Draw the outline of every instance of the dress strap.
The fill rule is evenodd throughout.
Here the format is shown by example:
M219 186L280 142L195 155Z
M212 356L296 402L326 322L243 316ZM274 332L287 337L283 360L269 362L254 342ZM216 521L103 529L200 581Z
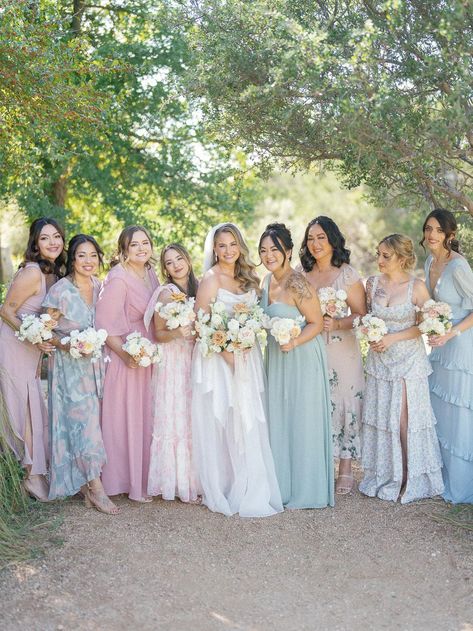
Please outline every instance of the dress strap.
M269 290L271 278L272 274L270 272L265 278L263 282L263 289L262 302L264 307L267 307L269 304Z
M409 281L407 297L407 302L412 303L413 290L415 281L415 279L413 276L410 281Z

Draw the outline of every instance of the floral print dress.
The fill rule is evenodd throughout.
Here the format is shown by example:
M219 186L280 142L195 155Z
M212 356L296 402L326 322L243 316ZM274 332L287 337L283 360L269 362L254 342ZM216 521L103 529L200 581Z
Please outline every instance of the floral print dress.
M400 421L403 387L405 383L408 413L407 448L407 483L401 500L403 504L418 499L435 496L442 493L444 487L441 472L442 465L438 440L435 429L436 420L431 406L428 377L432 371L421 336L395 343L384 352L369 351L366 368L367 378L363 414L362 437L362 458L364 477L358 489L367 496L396 501L400 494L403 475L402 454L400 438ZM379 276L368 278L367 291L372 314L384 320L389 332L398 332L412 327L416 322L416 308L412 301L414 277L409 283L406 302L398 305L381 306L373 298L376 294Z

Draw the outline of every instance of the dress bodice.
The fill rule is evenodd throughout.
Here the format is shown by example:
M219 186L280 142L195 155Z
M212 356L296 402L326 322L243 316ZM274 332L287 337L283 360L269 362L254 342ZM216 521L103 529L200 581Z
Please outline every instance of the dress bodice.
M430 287L430 273L433 257L429 256L425 264L426 285L433 299L448 303L452 309L453 322L457 323L469 315L473 310L473 272L467 261L462 257L456 257L448 262L434 287Z
M261 300L261 305L267 315L271 318L275 317L296 319L298 317L303 317L297 306L288 304L283 302L277 302L269 303L269 287L271 276L270 274L265 278ZM305 325L305 320L301 327L302 329Z
M411 278L409 282L406 299L402 304L389 306L383 306L375 301L376 291L379 280L379 276L374 277L371 295L371 314L384 320L389 332L397 332L414 326L416 322L416 315L417 311L416 307L412 302L413 290L415 279Z
M217 292L216 299L224 304L228 315L232 314L234 306L239 303L244 303L250 306L254 306L258 301L258 297L255 290L253 289L241 294L235 293L220 287Z
M100 282L95 278L92 279L93 285L93 301L91 305L87 304L82 297L77 287L66 277L57 282L49 291L43 303L43 307L49 307L58 309L62 315L55 330L59 334L67 335L73 330L83 330L89 327L94 327L95 323L95 306L98 298L100 287Z

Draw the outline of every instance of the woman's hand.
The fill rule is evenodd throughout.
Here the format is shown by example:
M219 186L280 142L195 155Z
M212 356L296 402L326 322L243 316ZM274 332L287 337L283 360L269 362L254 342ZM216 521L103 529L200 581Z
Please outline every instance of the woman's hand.
M336 324L335 320L331 316L325 315L323 318L323 328L324 332L330 332L336 330Z
M55 345L48 341L46 341L36 344L37 348L41 350L43 352L47 354L48 354L55 351Z
M185 339L190 339L193 335L193 329L191 325L187 325L185 326L179 326L177 329L177 336L178 340L181 337Z
M444 345L453 338L457 335L453 332L449 332L442 336L437 335L429 336L428 339L428 344L432 347L439 347Z
M377 342L370 342L370 348L376 352L383 352L387 350L392 344L396 342L396 339L393 334L387 334L382 337L382 339Z
M120 356L122 360L128 368L132 369L141 367L139 365L132 356L127 353L124 353L124 355Z
M293 338L295 339L292 339L286 344L280 346L282 352L289 352L293 350L297 347L297 338Z

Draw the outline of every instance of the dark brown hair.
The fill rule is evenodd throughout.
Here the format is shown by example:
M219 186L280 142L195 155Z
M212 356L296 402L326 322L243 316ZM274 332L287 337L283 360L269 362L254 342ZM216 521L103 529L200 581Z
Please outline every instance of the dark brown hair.
M458 229L458 225L454 216L449 210L438 208L430 212L425 219L422 230L425 233L426 226L429 219L433 218L437 220L445 236L443 243L444 248L450 253L452 251L460 253L460 244L458 240L452 237ZM425 238L424 233L420 245L425 249L424 243Z
M315 263L315 259L310 252L307 245L309 233L312 226L316 224L320 226L325 233L329 243L333 249L331 260L331 264L335 267L340 268L344 262L350 264L350 251L345 246L345 238L336 224L331 218L324 216L319 216L309 222L306 228L303 240L299 252L300 261L304 271L308 272L312 270Z
M196 297L198 286L198 281L194 273L191 259L187 250L181 245L177 243L171 243L163 248L160 255L160 266L162 277L169 283L173 283L184 293L186 293L182 287L175 282L166 270L165 261L165 255L169 250L173 249L184 257L189 267L188 290L187 295L191 297Z
M43 274L54 274L59 278L63 276L65 269L65 259L66 257L64 248L54 262L41 258L38 242L42 229L48 225L52 225L58 232L61 236L65 247L65 234L63 229L55 219L47 217L41 217L36 219L31 223L29 231L29 236L23 260L19 267L22 268L29 262L34 262L38 264Z
M74 270L73 266L75 259L76 255L76 251L79 245L86 243L91 243L94 247L97 253L99 260L99 265L102 266L103 264L103 257L104 253L96 241L92 236L80 233L76 235L71 238L68 245L68 249L66 267L66 274L71 275Z

